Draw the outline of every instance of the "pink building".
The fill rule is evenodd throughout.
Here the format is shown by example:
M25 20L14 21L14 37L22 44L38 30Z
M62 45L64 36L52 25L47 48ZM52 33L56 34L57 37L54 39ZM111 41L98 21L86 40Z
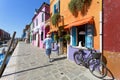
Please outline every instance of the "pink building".
M51 16L49 14L50 10L49 6L50 8L49 4L48 4L44 2L39 9L36 9L36 12L33 18L32 17L33 27L33 40L32 41L33 45L34 45L41 48L43 47L43 41L46 37L46 35L49 31L50 27L48 23L47 25L46 22L49 18Z

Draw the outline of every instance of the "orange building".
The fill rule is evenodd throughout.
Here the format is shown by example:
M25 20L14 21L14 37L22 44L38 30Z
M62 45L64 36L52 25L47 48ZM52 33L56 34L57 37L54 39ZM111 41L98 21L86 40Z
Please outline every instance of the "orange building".
M51 18L56 12L60 14L60 19L58 23L58 27L64 26L62 27L64 27L64 31L67 32L67 31L69 32L71 37L70 41L70 45L76 47L76 46L80 46L81 45L83 47L94 48L98 50L102 51L102 33L101 29L102 31L101 18L102 18L101 15L101 3L103 3L99 0L90 0L92 1L89 7L85 7L84 12L79 11L75 14L77 15L73 15L70 11L68 6L71 0L64 0L66 1L60 0L50 0L50 10ZM51 23L51 30L49 31L53 32L58 30L58 32L60 28L58 28L52 25L52 21ZM67 52L68 56L68 58L70 54L71 55L70 57L72 56L71 54L73 53L69 53L72 51L69 51ZM74 59L72 58L70 58L70 59ZM79 44L80 43L82 44Z

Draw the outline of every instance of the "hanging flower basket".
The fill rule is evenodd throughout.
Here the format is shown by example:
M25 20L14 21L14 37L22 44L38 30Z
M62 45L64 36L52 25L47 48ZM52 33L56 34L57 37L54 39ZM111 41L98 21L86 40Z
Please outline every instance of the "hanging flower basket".
M66 34L64 37L68 44L70 43L70 34Z
M58 23L59 17L60 19L60 14L59 13L55 13L52 17L52 24L56 26Z
M90 5L92 1L93 0L71 0L69 4L68 3L68 7L71 13L74 14L78 11L82 11L85 5L90 6Z

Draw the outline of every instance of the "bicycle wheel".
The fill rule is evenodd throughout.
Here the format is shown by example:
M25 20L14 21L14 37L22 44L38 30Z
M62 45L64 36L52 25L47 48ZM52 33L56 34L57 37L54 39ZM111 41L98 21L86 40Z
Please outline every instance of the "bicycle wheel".
M75 52L74 55L74 59L75 63L79 65L83 63L82 52Z
M107 74L107 69L105 65L101 60L95 59L90 59L88 65L89 65L89 69L92 74L96 77L101 79L105 77Z

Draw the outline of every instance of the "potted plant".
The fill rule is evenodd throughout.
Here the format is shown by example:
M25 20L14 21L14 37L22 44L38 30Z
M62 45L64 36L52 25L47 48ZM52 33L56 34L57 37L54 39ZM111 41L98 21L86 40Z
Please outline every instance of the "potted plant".
M55 13L52 17L51 20L52 18L52 24L55 26L57 26L60 16L60 14L59 13Z
M81 13L84 9L86 5L87 9L90 5L92 1L93 0L71 0L69 4L68 3L68 7L71 13L74 15L79 11L81 11Z
M57 34L54 34L54 38L55 42L59 43L58 42L59 38Z
M65 37L64 37L68 44L70 43L70 34L66 34Z

